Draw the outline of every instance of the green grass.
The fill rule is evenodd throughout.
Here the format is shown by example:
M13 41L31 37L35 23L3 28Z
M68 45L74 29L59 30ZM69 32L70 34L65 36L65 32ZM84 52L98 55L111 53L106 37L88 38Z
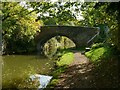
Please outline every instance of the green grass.
M68 52L64 54L60 57L60 60L56 62L57 66L59 66L68 65L72 63L74 59L74 54L72 52Z
M98 48L85 53L85 55L93 61L98 60L105 52L106 51L104 47L100 47L102 48Z
M110 56L110 54L112 51L112 50L109 46L103 45L93 45L90 51L86 52L85 55L93 62L97 62L101 60L102 58L106 58Z
M58 53L59 57L60 56L56 62L56 66L50 75L54 76L53 77L52 81L51 81L47 87L50 88L54 88L54 86L56 86L59 81L59 77L62 73L66 72L65 71L68 67L68 65L72 63L74 59L74 55L71 51L67 49L68 50L63 50L59 52Z
M60 56L56 62L56 66L54 71L53 69L53 73L52 73L54 78L58 78L58 77L62 72L63 74L66 69L68 65L72 63L74 59L74 55L73 52L67 51L65 49L65 51L60 54L62 54L61 57Z

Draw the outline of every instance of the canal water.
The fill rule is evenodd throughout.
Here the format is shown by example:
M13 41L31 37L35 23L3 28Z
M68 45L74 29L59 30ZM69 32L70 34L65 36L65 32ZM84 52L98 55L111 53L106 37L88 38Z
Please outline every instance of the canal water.
M7 55L2 57L3 61L2 68L2 79L3 85L11 82L12 84L13 79L17 79L21 76L24 76L26 74L48 74L51 70L54 64L54 61L56 60L46 58L41 56L33 55Z

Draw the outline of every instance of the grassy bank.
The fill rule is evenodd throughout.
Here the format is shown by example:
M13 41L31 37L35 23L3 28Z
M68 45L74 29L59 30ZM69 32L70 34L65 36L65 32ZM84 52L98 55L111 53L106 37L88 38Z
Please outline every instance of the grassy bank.
M113 49L114 51L113 47L110 46L110 45L99 43L94 44L91 48L90 51L86 52L85 55L89 58L91 62L96 63L102 60L103 59L111 58L110 57L112 54L113 56Z
M73 62L74 56L72 52L68 52L64 54L63 54L56 63L58 67L59 66L60 67L61 66L68 65Z
M59 56L59 57L55 63L55 66L51 74L49 74L53 76L53 77L52 81L50 83L47 88L54 88L55 84L56 86L59 81L59 77L62 73L66 72L65 71L68 67L68 65L72 63L74 59L74 55L73 52L72 52L69 50L63 50L60 52L56 54Z
M110 88L118 88L120 86L119 81L118 63L119 61L118 59L119 55L118 51L112 46L108 44L96 43L98 44L94 44L91 48L90 51L86 52L85 54L90 60L94 65L93 71L95 75L95 77L96 87L100 88L102 87L105 88L103 87L107 88L105 87Z

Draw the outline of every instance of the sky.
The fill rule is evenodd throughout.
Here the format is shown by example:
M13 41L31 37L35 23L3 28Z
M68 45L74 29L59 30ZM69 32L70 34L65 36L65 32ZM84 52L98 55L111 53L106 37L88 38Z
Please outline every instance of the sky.
M73 11L71 12L75 14L73 15L76 15L77 20L83 20L84 18L82 16L82 12L80 10L79 13L75 13L74 9L77 7L73 6L70 10ZM20 2L21 7L22 6L26 6L25 7L27 6L25 1L24 1ZM59 0L50 0L54 3L58 1ZM45 13L44 16L49 16L49 13ZM28 10L33 10L33 8L29 8ZM63 2L62 4L63 6L65 2ZM36 14L39 15L40 15L40 13ZM79 8L81 7L80 5ZM61 0L61 1L62 1L63 0Z

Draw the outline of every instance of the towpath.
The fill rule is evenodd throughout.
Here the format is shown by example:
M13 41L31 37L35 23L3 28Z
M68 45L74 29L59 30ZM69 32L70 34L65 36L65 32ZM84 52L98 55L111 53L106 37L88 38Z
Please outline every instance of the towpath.
M86 56L77 51L74 51L74 60L72 64L70 64L67 70L59 76L60 81L59 82L55 87L56 90L58 89L65 88L116 88L120 85L118 84L119 82L118 71L118 67L117 67L118 65L117 60L114 59L114 58L110 60L107 60L107 63L106 60L102 60L106 62L101 62L99 68L96 68L89 60Z

